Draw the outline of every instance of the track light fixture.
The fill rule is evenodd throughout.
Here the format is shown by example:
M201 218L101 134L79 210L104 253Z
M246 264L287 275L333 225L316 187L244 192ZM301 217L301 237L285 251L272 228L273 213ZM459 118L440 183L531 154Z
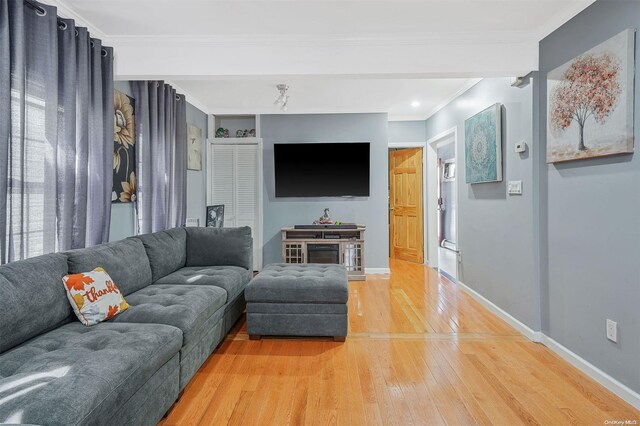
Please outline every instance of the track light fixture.
M278 97L274 103L274 105L279 105L282 111L287 111L287 106L289 98L289 96L287 93L289 86L285 84L278 84L276 87L279 93Z

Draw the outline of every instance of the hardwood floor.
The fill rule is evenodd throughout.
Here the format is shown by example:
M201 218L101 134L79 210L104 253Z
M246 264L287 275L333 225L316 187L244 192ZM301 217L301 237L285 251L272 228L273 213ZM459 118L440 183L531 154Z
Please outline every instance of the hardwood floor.
M264 338L259 341L248 341L243 319L191 381L181 398L161 425L225 425L349 424L358 425L388 424L392 425L443 424L457 425L478 424L514 425L521 424L561 425L565 424L604 425L607 420L640 421L640 412L568 364L542 345L531 342L481 306L453 284L429 268L401 261L391 261L391 277L370 275L365 282L350 282L349 318L350 330L346 343L337 343L329 339L282 339Z

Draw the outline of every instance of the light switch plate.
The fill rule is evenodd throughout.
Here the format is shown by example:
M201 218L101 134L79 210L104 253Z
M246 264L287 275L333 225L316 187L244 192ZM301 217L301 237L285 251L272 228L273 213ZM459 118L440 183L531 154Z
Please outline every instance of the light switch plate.
M508 181L508 193L511 195L522 195L522 180L517 180L519 181Z
M607 319L606 322L606 334L608 339L612 341L617 343L617 324L616 322L609 319Z

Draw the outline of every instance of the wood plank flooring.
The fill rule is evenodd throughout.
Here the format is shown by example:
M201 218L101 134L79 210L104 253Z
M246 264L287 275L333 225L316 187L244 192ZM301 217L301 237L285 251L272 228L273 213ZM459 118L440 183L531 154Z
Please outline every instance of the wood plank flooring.
M350 282L349 319L349 336L344 344L327 339L276 339L248 340L243 319L192 379L181 398L161 424L165 425L376 425L460 425L481 424L512 425L602 425L611 420L640 422L640 412L571 366L542 345L531 342L481 306L456 286L429 268L401 261L391 261L391 276L370 275L365 282Z

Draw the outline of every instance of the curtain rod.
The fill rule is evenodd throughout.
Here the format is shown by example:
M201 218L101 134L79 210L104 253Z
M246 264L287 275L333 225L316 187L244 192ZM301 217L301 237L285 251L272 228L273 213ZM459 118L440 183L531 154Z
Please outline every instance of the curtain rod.
M41 16L45 16L47 12L44 8L39 5L35 0L23 0L25 4L32 8L38 14ZM66 31L67 25L66 21L65 23L62 17L56 16L60 30L61 29ZM107 50L103 48L101 52L103 57L108 55ZM79 34L76 28L76 36ZM93 47L93 42L91 42L91 47Z
M45 9L38 4L35 0L23 0L25 4L33 9L37 14L41 16L45 16L47 13L46 9ZM56 16L60 29L64 30L68 27L67 26L66 22L64 22L63 18L59 16Z
M36 2L32 0L23 0L25 3L41 15L43 16L46 15L46 10L43 8Z

